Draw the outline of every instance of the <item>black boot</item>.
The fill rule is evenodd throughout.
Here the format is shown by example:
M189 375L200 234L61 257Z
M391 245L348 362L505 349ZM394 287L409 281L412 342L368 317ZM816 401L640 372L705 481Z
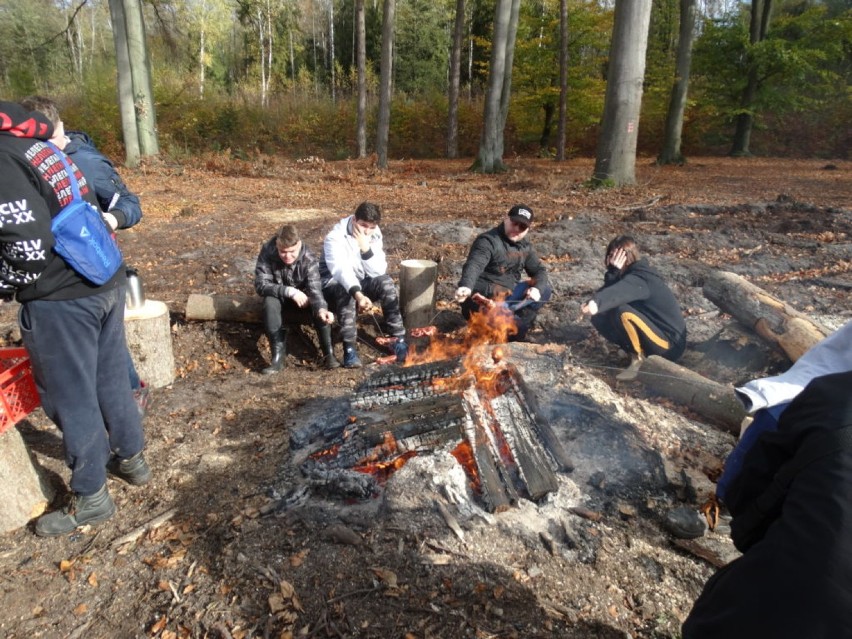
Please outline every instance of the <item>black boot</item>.
M323 362L326 369L334 369L340 367L340 363L335 357L333 351L331 332L331 327L326 324L316 328L320 345L324 358Z
M269 340L271 351L271 360L270 365L262 370L262 374L267 375L277 373L283 368L286 357L286 344L287 330L282 328L277 331L267 335Z
M51 512L44 515L37 520L35 527L36 534L43 537L50 537L70 533L80 526L100 522L110 518L116 511L115 505L107 489L106 483L102 488L93 495L87 496L73 494L70 503L60 510Z

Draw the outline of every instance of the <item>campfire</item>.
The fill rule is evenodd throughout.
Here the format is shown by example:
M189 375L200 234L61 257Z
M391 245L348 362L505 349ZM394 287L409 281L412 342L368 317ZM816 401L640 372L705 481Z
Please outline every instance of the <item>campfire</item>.
M447 449L464 469L473 495L487 512L501 512L524 498L536 501L559 488L555 472L572 470L572 463L516 367L506 360L501 345L513 331L512 315L496 306L487 313L479 314L460 339L451 340L432 335L426 348L414 354L408 366L383 368L362 383L349 400L348 414L297 434L290 441L295 449L313 442L315 450L301 462L301 471L310 484L342 496L366 498L379 494L382 485L412 457Z

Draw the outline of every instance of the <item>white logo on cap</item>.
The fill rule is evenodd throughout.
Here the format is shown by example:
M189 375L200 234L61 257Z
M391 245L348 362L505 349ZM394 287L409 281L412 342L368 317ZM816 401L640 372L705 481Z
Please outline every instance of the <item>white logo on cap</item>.
M529 219L531 218L531 212L525 209L521 208L515 214L526 218Z

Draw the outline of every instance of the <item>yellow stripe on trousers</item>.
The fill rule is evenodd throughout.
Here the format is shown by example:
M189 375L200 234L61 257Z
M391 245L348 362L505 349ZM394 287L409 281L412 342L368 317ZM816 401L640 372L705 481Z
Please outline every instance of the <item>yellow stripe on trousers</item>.
M623 326L636 353L643 356L643 354L637 329L643 333L651 342L663 349L669 349L669 342L656 334L643 319L633 313L626 312L620 315Z

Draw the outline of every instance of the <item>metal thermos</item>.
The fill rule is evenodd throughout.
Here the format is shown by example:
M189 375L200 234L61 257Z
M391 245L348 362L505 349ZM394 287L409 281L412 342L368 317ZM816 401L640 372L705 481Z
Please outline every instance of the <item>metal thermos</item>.
M145 303L145 295L141 279L135 269L131 268L126 268L126 307L129 311L141 308Z

